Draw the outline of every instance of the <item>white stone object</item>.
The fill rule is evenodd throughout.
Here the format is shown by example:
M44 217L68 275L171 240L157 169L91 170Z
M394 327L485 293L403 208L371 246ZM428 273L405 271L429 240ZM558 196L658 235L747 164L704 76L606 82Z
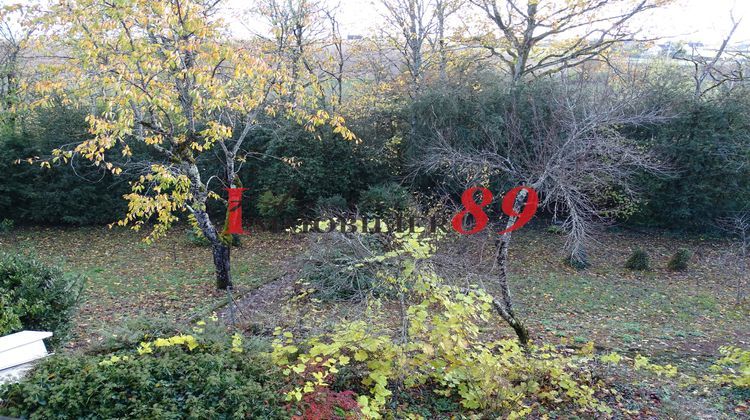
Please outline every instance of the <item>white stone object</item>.
M31 368L34 362L49 355L43 340L52 336L52 332L30 331L20 332L0 337L0 383L18 380L25 372Z

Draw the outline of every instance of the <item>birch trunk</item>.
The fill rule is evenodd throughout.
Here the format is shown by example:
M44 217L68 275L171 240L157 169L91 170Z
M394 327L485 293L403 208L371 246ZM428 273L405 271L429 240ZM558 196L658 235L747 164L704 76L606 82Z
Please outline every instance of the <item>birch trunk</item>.
M494 298L493 305L499 314L514 330L518 338L520 344L524 347L528 346L529 338L529 333L526 327L515 314L512 299L508 282L508 271L507 267L508 253L509 246L512 236L512 232L505 232L496 242L496 263L499 271L498 276L498 284L500 287L502 301ZM514 212L519 213L527 195L527 190L521 190L516 197L514 204ZM506 229L510 228L516 221L516 217L510 217L506 225Z

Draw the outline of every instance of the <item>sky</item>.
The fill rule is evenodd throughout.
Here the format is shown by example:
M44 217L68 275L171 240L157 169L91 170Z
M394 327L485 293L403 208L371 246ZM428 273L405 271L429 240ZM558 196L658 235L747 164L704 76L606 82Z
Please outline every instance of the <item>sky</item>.
M651 33L661 37L690 41L701 41L708 45L721 43L732 27L730 13L734 16L735 20L742 20L733 38L733 42L750 42L750 0L682 0L675 4L653 12L648 16L644 16L644 24L648 26Z
M743 19L733 38L733 43L750 42L750 0L677 0L672 5L637 16L632 23L643 29L643 34L649 37L656 37L668 40L702 42L708 46L715 46L721 43L731 27L730 11L738 19ZM343 35L366 35L375 31L383 23L375 0L316 0L330 4L339 4L339 18ZM251 22L250 26L258 27L257 22L250 21L244 12L252 0L225 0L225 19L238 37L251 37L253 32L247 29L247 23ZM0 0L0 4L24 3L43 4L51 0Z
M750 42L750 0L678 0L674 4L638 17L633 23L641 27L648 36L676 40L702 42L707 45L718 45L726 35L731 26L730 11L733 11L735 19L745 18L738 28L732 42ZM377 7L372 0L338 0L343 35L365 35L377 28L382 22ZM247 0L228 0L229 13L226 18L239 36L246 36L250 32L239 22L242 20L240 11L246 8Z

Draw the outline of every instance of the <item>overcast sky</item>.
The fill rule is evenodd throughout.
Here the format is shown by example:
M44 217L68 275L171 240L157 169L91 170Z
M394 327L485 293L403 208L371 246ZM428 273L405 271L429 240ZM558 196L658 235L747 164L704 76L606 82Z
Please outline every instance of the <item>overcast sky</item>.
M718 45L731 27L730 10L734 13L736 19L744 18L733 39L735 43L750 42L750 0L677 0L675 4L637 17L633 23L644 30L647 35L676 40L691 41L701 41L708 45ZM344 36L351 35L366 35L383 24L375 0L316 0L330 4L339 4L339 18ZM246 28L248 20L243 13L253 1L245 0L226 0L226 11L225 18L238 36L245 37L251 36L251 32ZM22 3L44 3L50 0L19 0ZM18 3L18 0L0 0L0 4ZM250 26L258 27L257 23Z
M750 0L678 0L675 4L639 17L635 23L650 35L688 41L699 41L709 44L719 44L731 26L730 11L734 12L735 19L746 17L738 29L733 41L737 42L750 41ZM372 0L339 0L343 35L365 35L382 23L377 8ZM240 11L246 8L247 0L228 0L228 6L231 11L226 17L239 36L247 36L248 32L239 22Z

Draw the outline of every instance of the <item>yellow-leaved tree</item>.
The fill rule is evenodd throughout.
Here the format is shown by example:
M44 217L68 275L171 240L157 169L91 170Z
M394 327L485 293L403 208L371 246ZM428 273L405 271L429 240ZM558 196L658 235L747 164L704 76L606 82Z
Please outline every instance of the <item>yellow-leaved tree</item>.
M44 107L55 101L93 101L88 118L90 137L65 149L54 150L44 165L68 161L76 154L119 175L124 170L141 171L128 196L129 208L127 216L117 223L139 229L147 224L152 228L145 240L151 241L164 234L181 214L188 213L212 245L217 289L231 288L229 235L207 214L207 200L222 198L211 189L240 187L236 172L249 153L243 147L264 117L289 118L311 130L327 124L344 139L353 139L353 134L345 127L343 119L319 108L316 82L291 77L281 58L265 53L251 42L240 42L232 38L225 23L219 17L220 0L57 0L32 23L42 26L35 48L55 57L40 61L25 88L35 98L27 104ZM220 159L223 174L203 173L198 161L202 154L211 159ZM115 152L129 158L124 166L110 161ZM146 151L144 158L133 155L134 146Z

